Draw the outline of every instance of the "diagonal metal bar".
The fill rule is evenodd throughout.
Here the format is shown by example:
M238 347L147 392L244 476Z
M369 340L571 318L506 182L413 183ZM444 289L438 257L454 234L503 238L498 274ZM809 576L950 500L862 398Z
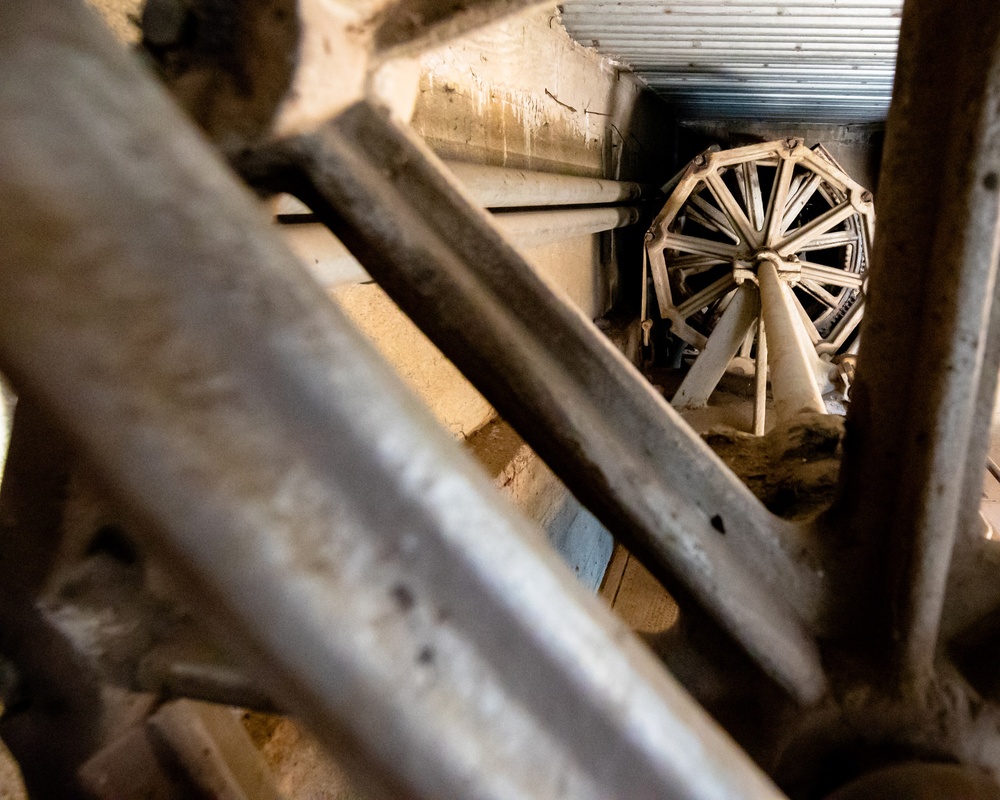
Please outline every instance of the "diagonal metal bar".
M794 307L798 314L798 318L801 323L802 329L814 347L821 341L821 337L814 323L794 293L793 291L791 295L794 300Z
M765 229L763 243L770 247L774 247L781 235L782 226L790 188L796 162L789 158L781 158L779 164L774 183L771 192Z
M302 716L373 796L490 800L504 798L686 797L695 800L780 800L781 794L596 599L586 594L529 525L501 501L490 483L339 312L262 220L257 200L242 188L176 108L88 10L67 0L8 0L0 8L0 359L20 392L38 398L134 518L133 523L163 544L224 637L289 710Z
M821 175L814 173L807 178L801 179L798 187L792 189L790 199L784 212L782 222L778 233L783 234L806 205L819 188L823 180Z
M857 605L882 610L869 616L892 653L897 687L920 699L933 676L942 604L964 499L973 495L957 476L979 483L982 473L968 468L974 450L982 458L982 445L972 441L993 406L982 394L995 380L983 372L999 331L989 321L996 283L1000 171L1000 7L967 8L933 0L911 0L904 5L894 97L888 123L879 200L879 229L872 260L880 266L873 273L849 421L843 484L844 521L859 542L873 542L868 558L872 577L881 573L887 589L880 598L855 594ZM857 553L851 580L863 586Z
M819 284L811 280L802 280L799 285L806 292L830 308L837 308L839 300Z
M787 255L803 249L807 249L810 242L828 231L836 225L842 222L854 213L854 209L849 200L844 202L826 212L810 222L786 234L784 238L776 244L775 248L780 255Z
M704 308L723 297L736 285L730 272L710 284L677 307L676 312L680 318L685 318Z
M673 249L694 255L710 256L730 261L734 259L738 252L738 246L677 233L668 233L661 241L663 247Z
M855 231L846 230L844 231L837 231L821 235L809 241L807 249L811 251L833 248L857 243L860 235Z
M714 266L726 263L725 261L713 256L689 255L670 259L669 264L670 271L678 271L687 276L698 274Z
M718 231L730 238L735 242L739 242L739 236L735 232L727 216L700 196L695 195L690 198L690 205L686 213L691 218L710 229Z
M801 173L796 176L793 172L793 176L789 185L788 197L795 197L807 179L807 175ZM778 165L778 161L775 161L774 166Z
M705 177L706 185L729 219L735 231L739 234L742 241L754 246L758 243L758 234L751 224L745 213L717 170L710 170Z
M313 136L277 149L272 162L259 164L263 175L272 174L272 185L299 195L348 245L393 298L503 414L567 484L663 581L696 597L765 669L802 701L815 700L825 689L816 648L790 604L796 602L807 616L815 601L816 575L791 562L784 548L791 529L765 510L639 374L576 310L550 290L499 234L486 215L472 208L420 140L377 108L362 103ZM782 585L782 598L765 586ZM759 574L774 576L761 584ZM274 171L285 162L285 175Z
M854 273L820 264L806 261L800 261L796 264L800 268L802 276L819 284L831 285L852 288L861 288L865 280L865 275Z
M819 392L812 367L815 351L799 319L798 305L790 290L779 278L775 265L769 261L762 261L757 269L760 291L761 312L768 341L768 354L775 413L779 420L790 420L802 412L825 413L826 409Z
M735 173L736 180L748 212L748 216L751 226L758 231L762 229L764 218L763 201L757 165L755 161L745 161Z
M731 302L719 319L707 342L705 349L701 352L682 382L670 403L676 408L691 408L704 406L755 324L759 311L759 302L756 290L751 284L745 283L737 289Z

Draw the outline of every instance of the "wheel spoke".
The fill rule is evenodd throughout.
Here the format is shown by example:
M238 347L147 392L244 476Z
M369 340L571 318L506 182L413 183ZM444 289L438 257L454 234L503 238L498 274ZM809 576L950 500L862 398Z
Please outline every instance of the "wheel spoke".
M682 318L686 318L709 305L722 297L736 285L731 274L727 274L682 303L677 308L678 313Z
M828 249L856 243L858 238L858 233L855 231L835 231L817 237L810 242L808 247L809 251Z
M809 340L814 346L822 339L815 324L809 316L798 297L789 288L789 293L791 297L794 307L802 324L803 329Z
M736 179L748 212L748 219L754 230L759 231L763 228L764 216L763 199L760 186L759 175L756 162L749 161L743 163L735 172Z
M771 194L764 241L767 245L773 247L781 234L781 224L783 220L795 163L789 159L782 159L780 163L775 181Z
M781 234L785 232L822 184L823 177L817 174L813 174L808 179L801 181L799 187L792 192L790 200L784 214L781 227Z
M727 261L733 260L737 255L738 250L736 246L731 244L716 242L698 237L689 236L681 234L669 233L663 238L663 246L694 255L712 256Z
M823 285L831 285L849 288L860 288L863 284L865 275L810 262L799 262L802 277Z
M685 255L670 260L666 267L672 272L678 272L686 276L690 276L699 274L715 266L728 263L727 261L714 256L694 255Z
M746 243L757 244L757 236L746 215L740 207L737 201L718 173L710 173L705 180L709 189L730 220L734 228Z
M803 280L799 285L804 291L830 308L837 308L839 302L838 298L829 292L816 282L809 280Z
M849 201L844 202L828 211L800 228L796 229L777 244L773 245L780 255L787 255L798 250L808 249L807 245L814 239L827 232L853 214L854 210Z
M730 222L724 213L701 197L693 196L690 200L690 205L686 212L689 218L694 220L705 227L722 233L735 242L739 243L739 235L734 231Z
M675 408L703 407L747 336L752 330L759 311L759 304L756 290L752 284L745 283L734 292L732 300L719 319L704 348L688 372L671 402Z
M793 172L793 177L790 183L788 194L789 198L793 198L802 186L806 179L806 175L801 173L796 176Z

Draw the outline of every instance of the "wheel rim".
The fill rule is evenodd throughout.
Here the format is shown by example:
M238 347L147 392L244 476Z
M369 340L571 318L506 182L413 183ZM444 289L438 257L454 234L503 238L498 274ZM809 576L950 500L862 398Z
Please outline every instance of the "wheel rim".
M702 351L719 318L734 297L738 285L753 271L762 251L774 252L786 263L798 263L798 274L785 276L818 354L832 355L845 347L861 320L875 212L870 193L850 178L823 147L806 148L800 139L789 139L699 155L690 163L647 235L647 249L661 317L670 322L673 334ZM749 357L756 328L741 350Z

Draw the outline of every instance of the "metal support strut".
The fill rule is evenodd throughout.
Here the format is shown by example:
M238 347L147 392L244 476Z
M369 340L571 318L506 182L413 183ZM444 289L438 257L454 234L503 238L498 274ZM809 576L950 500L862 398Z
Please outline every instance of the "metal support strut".
M82 6L68 0L12 0L0 6L0 262L0 364L23 394L37 397L122 502L200 587L220 637L240 653L285 709L302 717L373 795L489 799L511 797L777 799L781 794L608 611L583 589L527 523L498 498L488 480L420 405L261 221L260 210L166 96Z

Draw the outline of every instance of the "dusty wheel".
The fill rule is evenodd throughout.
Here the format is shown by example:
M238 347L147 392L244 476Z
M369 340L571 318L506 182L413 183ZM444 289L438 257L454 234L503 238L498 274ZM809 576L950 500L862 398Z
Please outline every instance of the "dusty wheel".
M803 347L826 359L848 347L862 317L870 248L874 227L873 195L850 178L821 146L806 148L800 139L788 139L724 151L707 152L692 160L647 235L647 252L661 317L670 322L673 334L700 351L711 350L712 368L703 368L695 386L681 393L682 404L703 404L733 357L762 357L759 344L763 317L758 287L744 291L741 286L760 287L759 270L764 263L783 286L774 296L786 296L797 336L803 337ZM814 368L822 384L823 367Z

